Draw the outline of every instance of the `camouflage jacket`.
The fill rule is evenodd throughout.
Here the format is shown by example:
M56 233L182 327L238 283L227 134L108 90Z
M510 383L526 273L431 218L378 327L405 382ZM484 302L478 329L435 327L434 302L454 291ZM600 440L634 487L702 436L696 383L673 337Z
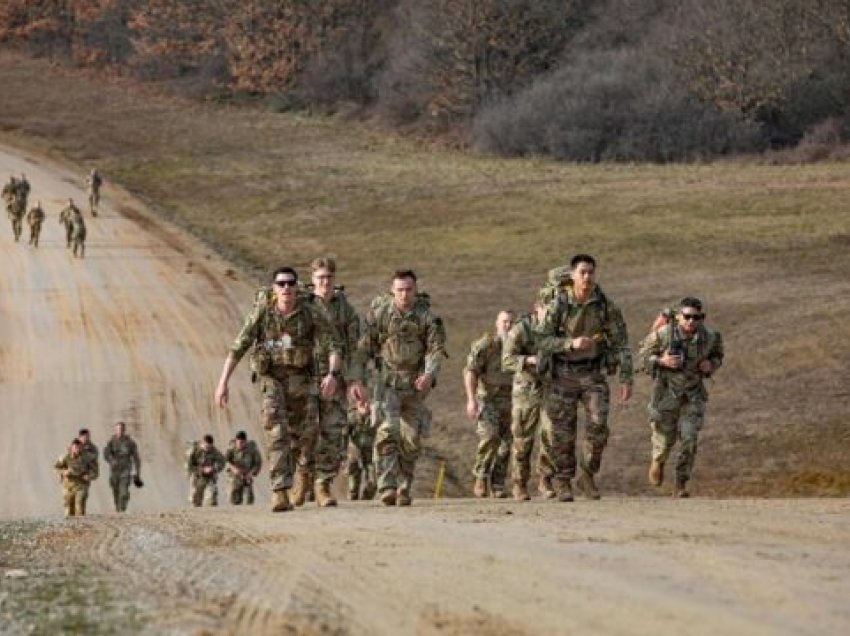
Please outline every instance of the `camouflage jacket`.
M90 442L83 446L81 454L86 455L89 459L92 470L89 478L93 481L99 477L99 452L97 446Z
M539 328L532 313L521 315L506 336L502 352L502 368L507 372L513 373L513 393L518 395L529 394L539 394L541 387L541 382L536 368L527 368L525 363L526 357L539 355Z
M707 393L704 384L705 375L698 368L702 361L707 360L712 364L712 373L723 364L724 352L721 333L701 324L694 334L688 338L675 324L669 324L651 333L641 342L639 354L643 369L652 374L655 381L652 400L655 402L669 398L676 399L684 394L693 399L707 400ZM669 349L673 338L682 343L684 352L684 366L679 369L669 369L658 364L659 357Z
M225 457L214 445L205 451L200 444L195 444L187 456L186 469L189 475L208 478L214 478L225 468L226 462ZM206 474L202 471L206 467L212 467L212 473Z
M54 468L60 471L68 470L67 480L78 483L87 483L97 477L97 466L92 464L92 459L90 455L82 453L75 457L69 452L63 456L54 464Z
M67 225L71 225L75 214L81 214L79 209L74 205L68 205L60 211L59 219L61 223Z
M386 386L391 385L401 389L410 389L417 376L427 372L436 382L445 354L446 334L442 319L430 310L430 303L422 296L418 297L412 309L404 311L397 308L390 297L383 295L375 299L364 321L357 347L352 357L350 375L354 380L365 381L366 365L370 359L375 361L379 369L380 383Z
M313 373L314 354L317 349L324 352L343 354L343 345L337 330L328 320L324 312L315 307L313 303L299 299L293 312L285 317L277 308L274 295L261 290L239 333L231 346L231 352L237 363L251 347L255 346L255 352L263 352L269 356L271 367L301 369Z
M74 238L79 238L84 239L86 235L86 225L81 213L78 211L72 215L70 222L72 226L72 230Z
M119 472L132 471L134 467L136 474L139 474L141 464L137 444L130 436L124 435L120 438L113 435L107 443L104 449L104 459L110 466L113 473Z
M251 440L241 449L237 448L232 440L225 455L225 460L228 466L228 471L235 474L234 467L246 472L253 476L257 476L260 472L262 467L262 459L259 450L255 441Z
M31 225L42 224L45 218L45 214L43 209L39 206L35 206L29 210L26 218L28 223Z
M584 364L592 367L612 369L619 366L619 381L628 385L633 382L634 371L626 324L619 308L596 286L590 297L585 303L579 303L571 285L563 292L549 306L540 329L542 336L549 337L546 343L553 356L552 361L555 373L569 369L571 365ZM581 336L592 338L596 344L588 351L569 351L570 340Z
M312 304L318 311L322 312L326 319L335 327L340 339L344 370L350 363L351 355L357 345L360 331L360 321L356 312L341 289L337 289L327 304L317 295L310 293L306 300ZM316 366L319 376L327 375L329 368L329 358L326 343L316 347Z
M484 399L501 395L509 395L513 373L502 370L502 361L503 339L491 333L486 333L473 342L469 352L464 370L475 375L478 380L478 396Z

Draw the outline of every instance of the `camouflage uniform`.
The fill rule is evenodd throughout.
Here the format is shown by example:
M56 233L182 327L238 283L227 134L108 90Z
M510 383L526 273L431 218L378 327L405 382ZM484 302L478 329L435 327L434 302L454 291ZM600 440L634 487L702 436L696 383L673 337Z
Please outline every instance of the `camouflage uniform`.
M102 178L96 170L93 170L86 179L86 184L90 209L92 216L97 216L97 210L100 200L100 189L102 185Z
M337 379L339 386L335 396L328 398L320 396L318 402L319 434L315 457L315 481L330 484L337 475L346 450L345 432L347 428L347 404L345 383L341 377ZM316 295L311 294L308 299L315 308L322 312L325 317L336 329L341 339L343 364L344 369L349 362L351 353L356 346L359 335L359 319L356 312L346 298L341 289L336 289L328 304ZM316 360L317 378L323 378L329 372L329 359L327 346L321 346L316 348Z
M610 391L605 372L612 374L618 366L620 383L627 384L633 383L633 367L626 326L619 308L596 286L586 303L578 303L571 285L549 305L540 332L545 341L545 349L551 353L551 387L545 389L541 416L542 420L540 469L543 476L551 478L557 490L568 489L576 471L575 446L579 403L583 404L587 417L581 463L582 470L591 476L599 471L603 452L609 433L608 422ZM570 340L581 336L593 339L595 345L588 351L572 351Z
M129 487L133 477L134 468L137 477L139 476L141 464L137 443L129 436L125 434L120 437L112 436L104 448L104 459L110 467L110 486L112 490L115 508L119 512L126 511L130 496Z
M217 476L225 468L226 462L224 457L216 447L212 446L206 450L198 443L194 443L187 457L186 468L190 478L189 491L189 502L198 508L203 504L205 491L209 491L208 506L218 506Z
M541 382L536 372L525 368L525 357L537 354L536 333L538 326L533 315L527 314L519 318L507 335L503 349L503 368L514 371L512 390L511 428L513 439L511 458L511 469L512 481L516 484L526 485L530 477L530 462L534 441L539 427L541 400Z
M363 499L368 500L373 498L377 489L377 482L375 466L373 459L376 431L372 424L373 420L371 410L362 415L353 404L348 411L348 421L350 433L350 438L348 446L348 480L349 496L351 500Z
M406 312L396 308L391 295L385 294L375 299L365 320L352 367L352 379L363 382L367 360L374 360L379 370L376 380L376 411L378 419L375 446L379 491L399 490L409 496L416 462L421 451L421 436L429 432L430 412L425 405L423 395L413 387L419 374L427 373L436 381L445 351L446 334L442 320L432 312L426 295L419 293L412 309Z
M70 249L72 245L73 229L74 229L72 220L76 214L80 213L79 209L74 204L70 204L62 210L61 210L59 218L60 223L64 226L66 237L66 247Z
M80 258L84 258L86 234L86 228L84 220L79 210L76 209L71 218L71 239L72 253L75 257L79 254Z
M275 298L270 290L261 290L253 307L231 347L231 353L237 363L253 345L252 368L262 396L261 421L268 447L266 454L269 465L272 490L291 489L293 482L294 462L307 474L313 474L318 423L316 415L318 391L313 372L314 352L318 347L329 354L341 352L342 346L335 328L313 304L299 299L293 313L286 318L277 310Z
M649 334L641 343L639 356L644 368L653 374L654 384L648 409L652 436L652 459L662 464L666 462L677 438L681 441L676 467L676 482L682 487L691 477L697 450L698 434L703 424L708 393L704 384L704 376L698 367L703 360L711 362L712 372L722 365L724 354L721 333L701 324L693 335L689 336L680 330L678 326L672 323ZM673 338L683 344L684 364L682 368L670 369L660 366L657 361L664 351L669 350Z
M511 396L512 374L502 370L502 360L503 340L499 336L488 333L473 342L463 371L471 373L477 378L479 410L477 425L477 433L479 440L473 474L478 479L488 481L495 492L504 490L512 441L511 428Z
M247 442L243 449L239 449L232 439L225 457L230 483L229 499L231 504L240 506L244 502L249 505L253 504L255 500L253 485L254 478L258 476L262 467L262 458L256 444L253 440Z
M30 227L30 237L29 244L30 244L37 248L42 227L45 216L44 209L39 205L30 209L27 215L27 221Z
M12 177L8 183L4 186L2 194L6 202L7 213L10 219L13 231L15 241L19 241L22 231L22 226L23 220L26 210L26 203L29 191L29 184L20 181Z
M59 471L68 470L69 474L62 478L63 484L63 497L65 516L84 516L86 512L86 506L90 482L97 477L97 469L96 456L93 463L91 455L83 451L75 458L69 451L55 463L54 467Z

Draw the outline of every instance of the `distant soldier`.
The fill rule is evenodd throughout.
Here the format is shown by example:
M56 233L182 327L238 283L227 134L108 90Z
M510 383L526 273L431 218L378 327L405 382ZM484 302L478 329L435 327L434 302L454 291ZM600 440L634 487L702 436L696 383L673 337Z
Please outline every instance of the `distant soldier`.
M91 172L86 179L86 186L90 211L93 217L97 217L97 210L100 200L100 191L103 181L96 168L92 168Z
M348 448L347 468L348 478L349 499L353 501L358 499L371 500L375 496L377 489L377 479L375 465L373 460L375 436L374 418L369 402L352 403L348 407L348 421L350 434Z
M464 383L467 398L466 413L470 420L477 422L477 433L479 440L473 472L475 478L473 492L476 497L484 497L490 494L499 498L506 497L505 484L512 440L511 431L511 402L512 372L502 370L502 360L503 342L515 319L513 311L500 311L495 322L495 333L487 332L472 343L463 373Z
M218 475L226 466L226 459L215 446L212 435L206 434L200 443L194 442L187 456L186 469L190 479L189 494L189 500L195 507L199 507L203 504L205 493L209 493L206 499L209 506L218 506L218 498L217 479Z
M364 385L367 363L371 360L379 371L376 383L378 417L375 449L380 497L384 505L410 506L412 501L412 485L416 462L421 452L421 439L430 433L431 415L424 401L436 382L445 352L446 333L442 319L431 311L429 296L417 293L417 275L411 270L397 270L392 277L391 294L383 294L374 299L364 322L360 339L353 357L351 375L353 379L349 395L357 402L363 402L369 397Z
M2 196L6 206L7 215L11 218L18 196L18 185L16 177L11 175L8 182L4 184L2 191Z
M75 212L79 214L79 210L74 203L73 199L69 199L68 205L60 212L59 221L63 225L65 230L67 247L70 249L72 245L73 227L73 217L75 216Z
M336 395L338 378L342 371L341 343L335 328L314 305L299 298L297 273L290 267L280 267L272 274L273 291L261 290L236 339L224 364L214 398L219 407L225 407L229 398L228 382L239 361L252 348L251 367L262 396L261 423L266 433L267 449L266 455L271 480L273 513L292 510L288 491L293 485L294 463L303 461L315 451L309 446L315 438L316 417L314 408L317 391L327 398ZM328 357L327 374L318 382L314 376L316 349L325 351Z
M21 184L14 176L10 176L9 182L5 184L1 194L5 200L7 213L11 223L15 241L18 241L22 232L22 227L23 217L26 210L26 205L23 198L24 189Z
M680 302L678 310L668 323L652 331L641 343L640 356L644 368L653 375L654 383L649 406L650 423L652 431L652 460L648 475L649 483L659 487L663 481L665 464L676 441L680 439L680 448L676 466L676 482L673 494L677 497L688 497L687 483L691 477L697 451L698 435L703 423L708 395L704 379L712 376L723 362L724 352L721 334L703 324L704 314L702 301L694 297L686 297Z
M37 248L42 227L45 217L45 213L39 200L36 206L30 209L27 215L26 219L30 229L30 237L29 244L30 244Z
M104 458L110 469L110 486L112 490L116 512L122 512L126 511L130 496L129 487L131 483L141 486L141 462L137 444L126 432L126 426L124 422L118 422L115 426L113 435L107 443L104 449Z
M22 173L17 185L17 191L20 210L26 211L29 196L31 191L31 187L26 175Z
M254 504L255 498L253 486L254 480L260 473L262 466L262 459L255 440L248 441L245 431L239 431L231 442L225 456L230 482L230 504L239 505L243 503L250 505Z
M65 516L84 516L86 512L86 506L89 484L97 475L96 465L92 465L92 459L90 455L83 453L82 444L77 438L71 442L68 452L57 461L54 466L59 473L63 486L63 495Z
M86 226L80 210L75 208L71 218L71 229L72 254L75 257L84 258L86 234Z

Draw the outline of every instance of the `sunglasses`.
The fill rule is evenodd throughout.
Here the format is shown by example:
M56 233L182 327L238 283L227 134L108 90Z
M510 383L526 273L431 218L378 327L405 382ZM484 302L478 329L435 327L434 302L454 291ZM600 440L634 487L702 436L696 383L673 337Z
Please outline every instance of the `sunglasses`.
M279 280L274 280L274 284L280 287L294 287L297 285L297 281L290 279L283 279Z
M689 321L701 321L704 316L703 314L683 313L681 315L684 320Z

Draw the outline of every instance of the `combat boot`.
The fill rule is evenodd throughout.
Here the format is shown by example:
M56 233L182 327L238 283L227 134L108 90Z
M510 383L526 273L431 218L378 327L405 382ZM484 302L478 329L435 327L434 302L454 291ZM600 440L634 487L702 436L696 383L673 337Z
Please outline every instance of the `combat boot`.
M294 505L299 507L304 505L309 487L309 482L307 473L302 468L297 468L295 474L295 482L292 489L292 497Z
M376 493L377 488L374 482L367 482L367 483L363 490L362 498L365 500L372 500Z
M491 496L495 498L504 499L502 498L507 498L508 495L503 485L494 485L491 490Z
M530 500L526 485L523 483L514 482L512 489L513 498L517 501L526 501Z
M273 491L272 496L272 512L284 512L294 509L289 499L287 491L283 489Z
M351 501L355 501L359 500L359 492L356 490L350 490L349 493L349 500Z
M656 460L653 460L648 472L648 480L650 484L656 487L660 486L663 482L664 474L664 463Z
M538 486L538 490L540 495L547 499L553 499L556 495L554 488L552 486L551 478L547 477L541 477Z
M397 506L410 506L412 502L408 489L399 489L397 495Z
M319 507L328 507L337 506L337 500L331 495L329 483L324 481L317 481L315 485L315 499Z
M672 495L676 498L689 498L689 493L686 488L686 480L677 479L676 485Z
M556 495L559 502L570 502L574 501L573 493L570 480L562 481L559 480L555 486Z
M601 496L595 483L592 473L581 469L577 482L577 485L583 492L586 498L594 500L599 500Z
M473 493L475 497L482 498L487 496L487 481L483 478L476 478L474 484L473 489Z
M389 488L381 493L381 502L386 506L395 506L395 488Z

